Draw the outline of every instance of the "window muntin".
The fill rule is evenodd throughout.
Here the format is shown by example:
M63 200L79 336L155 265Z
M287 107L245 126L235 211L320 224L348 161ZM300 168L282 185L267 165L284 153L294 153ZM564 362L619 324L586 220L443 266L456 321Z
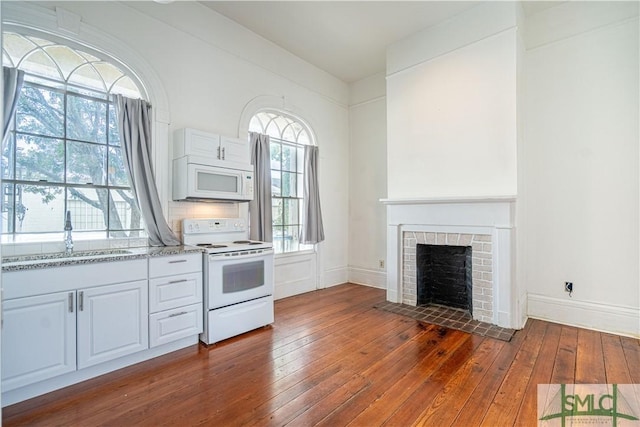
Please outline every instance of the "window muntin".
M97 238L112 237L138 237L144 235L141 216L132 194L120 145L112 97L114 93L139 98L141 93L133 81L114 65L86 52L38 38L11 33L3 33L3 60L6 65L25 70L25 80L19 98L12 129L2 148L2 212L3 218L2 241L41 241L61 238L65 211L71 211L75 237Z
M305 125L291 117L277 112L267 111L262 111L252 117L248 130L270 135L272 195L273 243L276 254L312 249L312 245L301 244L299 240L302 224L304 160L304 146L312 143L310 134Z

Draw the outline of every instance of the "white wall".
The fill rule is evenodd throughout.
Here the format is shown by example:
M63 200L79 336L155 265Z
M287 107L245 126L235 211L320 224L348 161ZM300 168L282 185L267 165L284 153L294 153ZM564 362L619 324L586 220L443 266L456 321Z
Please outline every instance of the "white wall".
M387 70L388 197L392 199L463 196L491 196L514 195L517 191L516 69L517 47L515 6L511 3L491 4L476 7L446 23L413 36L389 47ZM480 29L468 29L469 22L483 22Z
M55 7L62 7L81 17L81 36L90 29L99 33L90 44L99 49L100 40L115 41L124 50L134 53L155 73L166 93L167 103L166 119L170 136L175 128L190 127L235 136L247 131L239 128L240 119L246 105L257 97L270 96L280 100L274 107L294 111L310 124L316 136L320 151L320 187L326 239L321 245L322 257L319 261L324 285L341 283L347 280L348 187L344 184L348 181L348 88L346 84L307 63L196 2L179 2L163 5L152 2L88 2L41 2L37 4L22 2L3 2L3 18L19 17L30 22L46 21L55 26ZM169 222L175 227L182 216L229 215L242 215L243 205L208 205L170 203ZM163 187L168 188L171 138L158 141L165 160L156 165L156 173L161 177ZM112 56L121 57L121 53L111 51ZM165 199L171 197L166 191Z
M521 153L522 183L518 206L523 214L519 239L523 240L522 267L529 294L529 316L631 335L640 336L639 205L639 122L638 3L571 2L541 12L528 18L526 63L525 138ZM563 291L564 281L573 281L574 291L571 298Z
M386 261L386 210L380 199L385 198L387 193L386 152L386 84L384 74L379 74L350 84L349 128L350 132L349 190L349 281L381 288L386 287L386 266L380 266L380 260Z

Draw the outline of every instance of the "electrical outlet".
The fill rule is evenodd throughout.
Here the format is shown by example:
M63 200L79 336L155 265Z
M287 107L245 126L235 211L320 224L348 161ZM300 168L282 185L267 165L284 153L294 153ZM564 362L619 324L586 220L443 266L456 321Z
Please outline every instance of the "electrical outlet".
M382 258L380 261L379 259L379 267L380 269L384 269L385 267L385 262Z
M565 282L564 288L565 290L565 292L568 292L571 296L571 294L573 291L573 283L571 282Z

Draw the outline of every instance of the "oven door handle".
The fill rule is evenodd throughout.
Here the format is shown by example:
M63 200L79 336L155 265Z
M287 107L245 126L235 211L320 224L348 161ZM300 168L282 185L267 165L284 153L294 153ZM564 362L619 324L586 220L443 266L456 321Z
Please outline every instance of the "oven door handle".
M240 260L244 260L263 257L267 255L273 255L273 249L269 249L267 250L262 250L262 252L254 254L246 254L234 256L230 255L220 254L209 254L209 261L220 261L222 260L227 261Z

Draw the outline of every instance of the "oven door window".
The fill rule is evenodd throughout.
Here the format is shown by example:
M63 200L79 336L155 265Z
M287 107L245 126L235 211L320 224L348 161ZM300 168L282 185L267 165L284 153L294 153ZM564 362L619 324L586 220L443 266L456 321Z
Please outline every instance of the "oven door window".
M238 193L239 181L239 177L236 175L230 175L206 172L197 172L197 190L202 191L209 191L231 193Z
M264 279L265 274L264 263L263 261L253 261L255 262L250 262L227 265L223 266L223 294L227 294L249 290L263 286L265 282Z

